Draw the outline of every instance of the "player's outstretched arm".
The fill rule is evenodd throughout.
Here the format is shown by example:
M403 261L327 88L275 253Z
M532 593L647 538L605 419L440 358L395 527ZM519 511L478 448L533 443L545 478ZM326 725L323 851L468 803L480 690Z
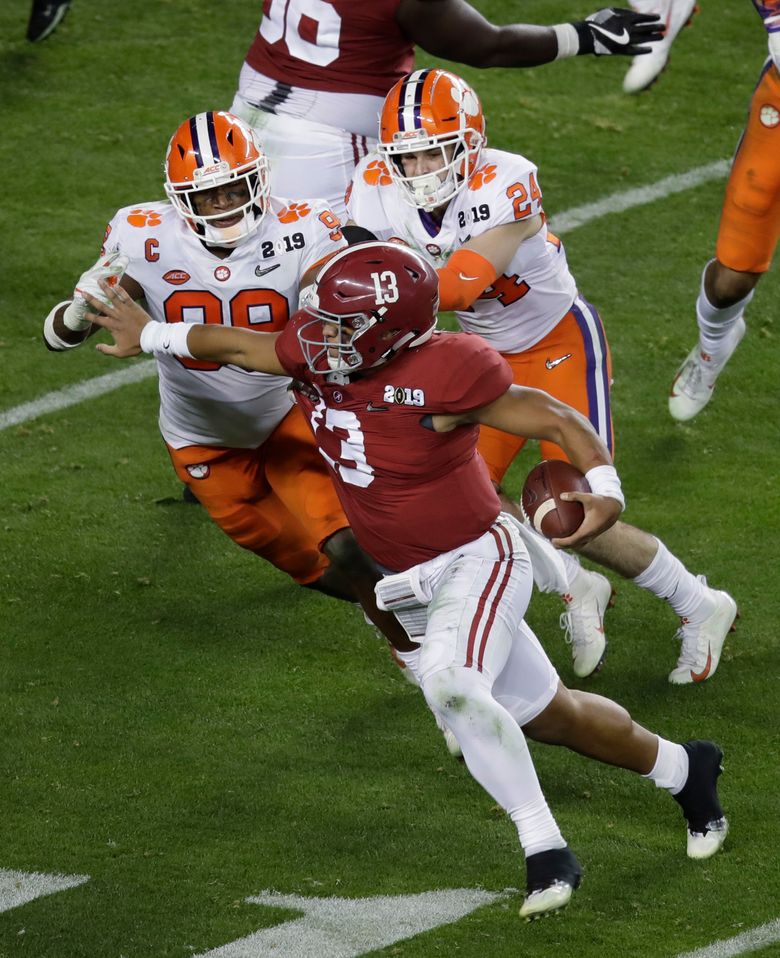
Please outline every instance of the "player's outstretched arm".
M516 24L497 26L487 20L465 0L401 0L396 17L398 22L408 37L429 54L480 68L501 67L532 67L563 58L586 54L607 55L634 55L649 52L649 44L661 39L663 23L656 15L648 15L621 8L607 8L600 10L581 21L551 26Z
M164 354L234 365L250 370L280 375L287 375L276 355L275 342L279 334L257 332L220 326L194 325L183 323L167 324L154 322L147 312L130 298L121 287L113 288L101 282L100 286L107 298L107 303L87 294L87 301L95 312L94 322L110 332L114 340L114 345L98 344L96 348L104 354L118 358L127 358L143 352L159 355Z

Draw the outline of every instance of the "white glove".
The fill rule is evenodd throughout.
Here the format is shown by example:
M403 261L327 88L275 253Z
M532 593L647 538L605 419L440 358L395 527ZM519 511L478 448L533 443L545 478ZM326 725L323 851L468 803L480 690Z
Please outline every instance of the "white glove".
M83 295L84 291L103 302L108 302L102 290L98 284L98 280L103 280L112 286L118 284L125 272L129 262L128 257L116 250L99 258L97 262L79 278L74 291L74 299L66 309L62 318L66 327L75 332L83 331L90 326L89 307Z

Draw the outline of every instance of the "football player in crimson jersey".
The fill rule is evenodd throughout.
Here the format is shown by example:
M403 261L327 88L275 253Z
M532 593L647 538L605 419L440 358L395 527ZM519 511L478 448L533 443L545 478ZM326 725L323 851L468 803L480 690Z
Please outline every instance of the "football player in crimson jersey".
M296 395L327 464L358 542L387 573L376 585L379 606L396 613L411 639L397 647L397 654L416 675L430 708L456 736L470 772L515 823L527 863L527 896L520 913L530 918L565 906L580 881L580 866L561 834L543 796L523 734L640 773L676 796L688 823L687 855L709 858L723 845L728 827L716 794L721 750L711 742L672 743L637 725L623 708L605 698L565 688L523 617L532 591L531 549L540 565L554 561L539 546L541 540L504 512L477 447L480 424L557 443L589 478L592 494L568 493L584 505L585 517L578 531L559 545L582 543L614 524L624 504L619 481L607 448L585 417L542 391L512 385L512 371L504 359L478 336L435 332L438 297L438 274L420 255L401 245L365 242L336 255L319 272L309 304L279 333L264 334L215 326L160 327L120 287L101 286L108 303L89 298L116 345L98 345L102 353L124 358L146 352L229 364L294 378Z
M346 246L338 219L321 200L292 200L271 196L267 162L252 131L231 114L206 111L183 122L170 141L165 164L167 202L140 203L119 210L110 222L99 262L78 281L75 298L53 307L43 327L48 348L61 352L79 345L94 331L83 293L98 292L97 280L109 277L135 299L144 298L160 329L188 322L281 330L298 304L299 291L313 277L320 263ZM377 573L356 545L327 471L289 391L290 378L253 373L232 365L168 357L158 357L160 400L159 426L176 472L218 525L238 544L270 562L300 584L355 602L362 597L368 614L383 629L398 632L396 620L375 608L373 588Z
M761 277L770 267L780 235L780 0L754 0L754 5L761 16L768 35L769 53L751 100L747 124L739 142L726 187L714 258L705 265L696 307L700 338L679 369L673 382L669 399L670 415L681 422L696 416L710 400L718 377L746 332L744 312Z
M375 145L376 120L384 95L413 65L414 43L431 55L479 67L530 67L577 55L646 54L662 36L658 17L615 8L601 10L582 21L547 27L518 24L495 26L464 0L373 0L363 4L350 0L264 0L262 20L240 75L238 90L230 110L254 126L272 165L275 188L283 195L315 195L325 197L336 214L343 213L343 198L357 162Z
M486 147L484 113L475 91L459 77L442 69L418 70L396 84L386 98L381 116L378 152L365 158L358 167L348 202L349 217L381 240L394 238L409 244L438 268L442 309L455 310L462 329L481 335L507 359L517 384L543 389L587 416L611 452L613 439L610 407L611 357L598 310L580 296L561 241L547 229L537 167L526 157ZM668 601L681 620L681 653L668 679L677 684L703 681L714 674L725 638L736 618L736 603L727 593L710 588L703 579L692 574L656 537L621 521L602 536L580 548L585 555ZM592 674L602 663L606 649L603 617L613 592L606 577L580 568L576 558L568 556L570 586L563 596L567 609L560 620L571 643L575 674L582 677ZM479 448L497 488L526 439L491 428L481 429ZM556 443L542 442L542 458L567 458ZM504 496L504 507L520 516L520 508Z

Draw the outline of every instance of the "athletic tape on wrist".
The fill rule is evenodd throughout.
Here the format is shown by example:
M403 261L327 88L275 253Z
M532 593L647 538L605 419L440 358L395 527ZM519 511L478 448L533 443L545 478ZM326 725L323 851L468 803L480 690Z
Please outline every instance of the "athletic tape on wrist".
M71 301L64 301L54 306L44 321L43 333L45 341L53 350L60 351L66 350L78 347L83 341L83 339L76 342L69 342L61 337L54 329L54 322L57 312L64 306L69 306Z
M62 317L64 325L73 332L82 332L87 329L92 325L92 321L84 316L87 304L83 297L76 296L68 305ZM76 299L80 299L81 303L77 304Z
M564 23L552 26L556 34L558 45L558 51L556 55L556 60L573 57L579 54L580 41L576 29L572 23Z
M142 351L146 353L171 355L183 358L194 358L187 347L187 339L190 329L190 325L182 322L172 324L150 321L143 328L140 338L140 344Z
M620 479L614 466L610 465L600 465L586 472L585 477L591 488L592 494L612 498L620 502L622 512L625 508L625 499L622 491Z

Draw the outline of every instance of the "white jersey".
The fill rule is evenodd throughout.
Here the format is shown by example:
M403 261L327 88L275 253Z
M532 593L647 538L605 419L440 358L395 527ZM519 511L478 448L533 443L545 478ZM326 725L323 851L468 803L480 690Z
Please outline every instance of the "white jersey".
M350 220L374 233L379 240L400 239L424 255L437 269L445 265L451 254L470 240L495 227L517 221L543 212L536 165L519 155L486 148L480 168L473 174L466 188L452 199L439 226L432 217L407 203L378 153L370 154L358 165L347 205ZM577 295L576 283L569 270L562 242L549 232L545 223L537 234L521 243L505 272L469 309L456 313L462 330L479 334L501 353L519 353L543 339L565 317Z
M126 274L143 288L149 313L155 321L222 324L268 332L280 331L297 307L301 278L312 265L346 245L335 217L321 200L288 201L274 196L257 232L222 260L209 250L167 202L155 202L119 209L107 228L104 251L119 249L130 259ZM160 429L166 442L174 448L198 445L253 449L262 444L293 405L288 378L243 370L239 367L159 355Z

